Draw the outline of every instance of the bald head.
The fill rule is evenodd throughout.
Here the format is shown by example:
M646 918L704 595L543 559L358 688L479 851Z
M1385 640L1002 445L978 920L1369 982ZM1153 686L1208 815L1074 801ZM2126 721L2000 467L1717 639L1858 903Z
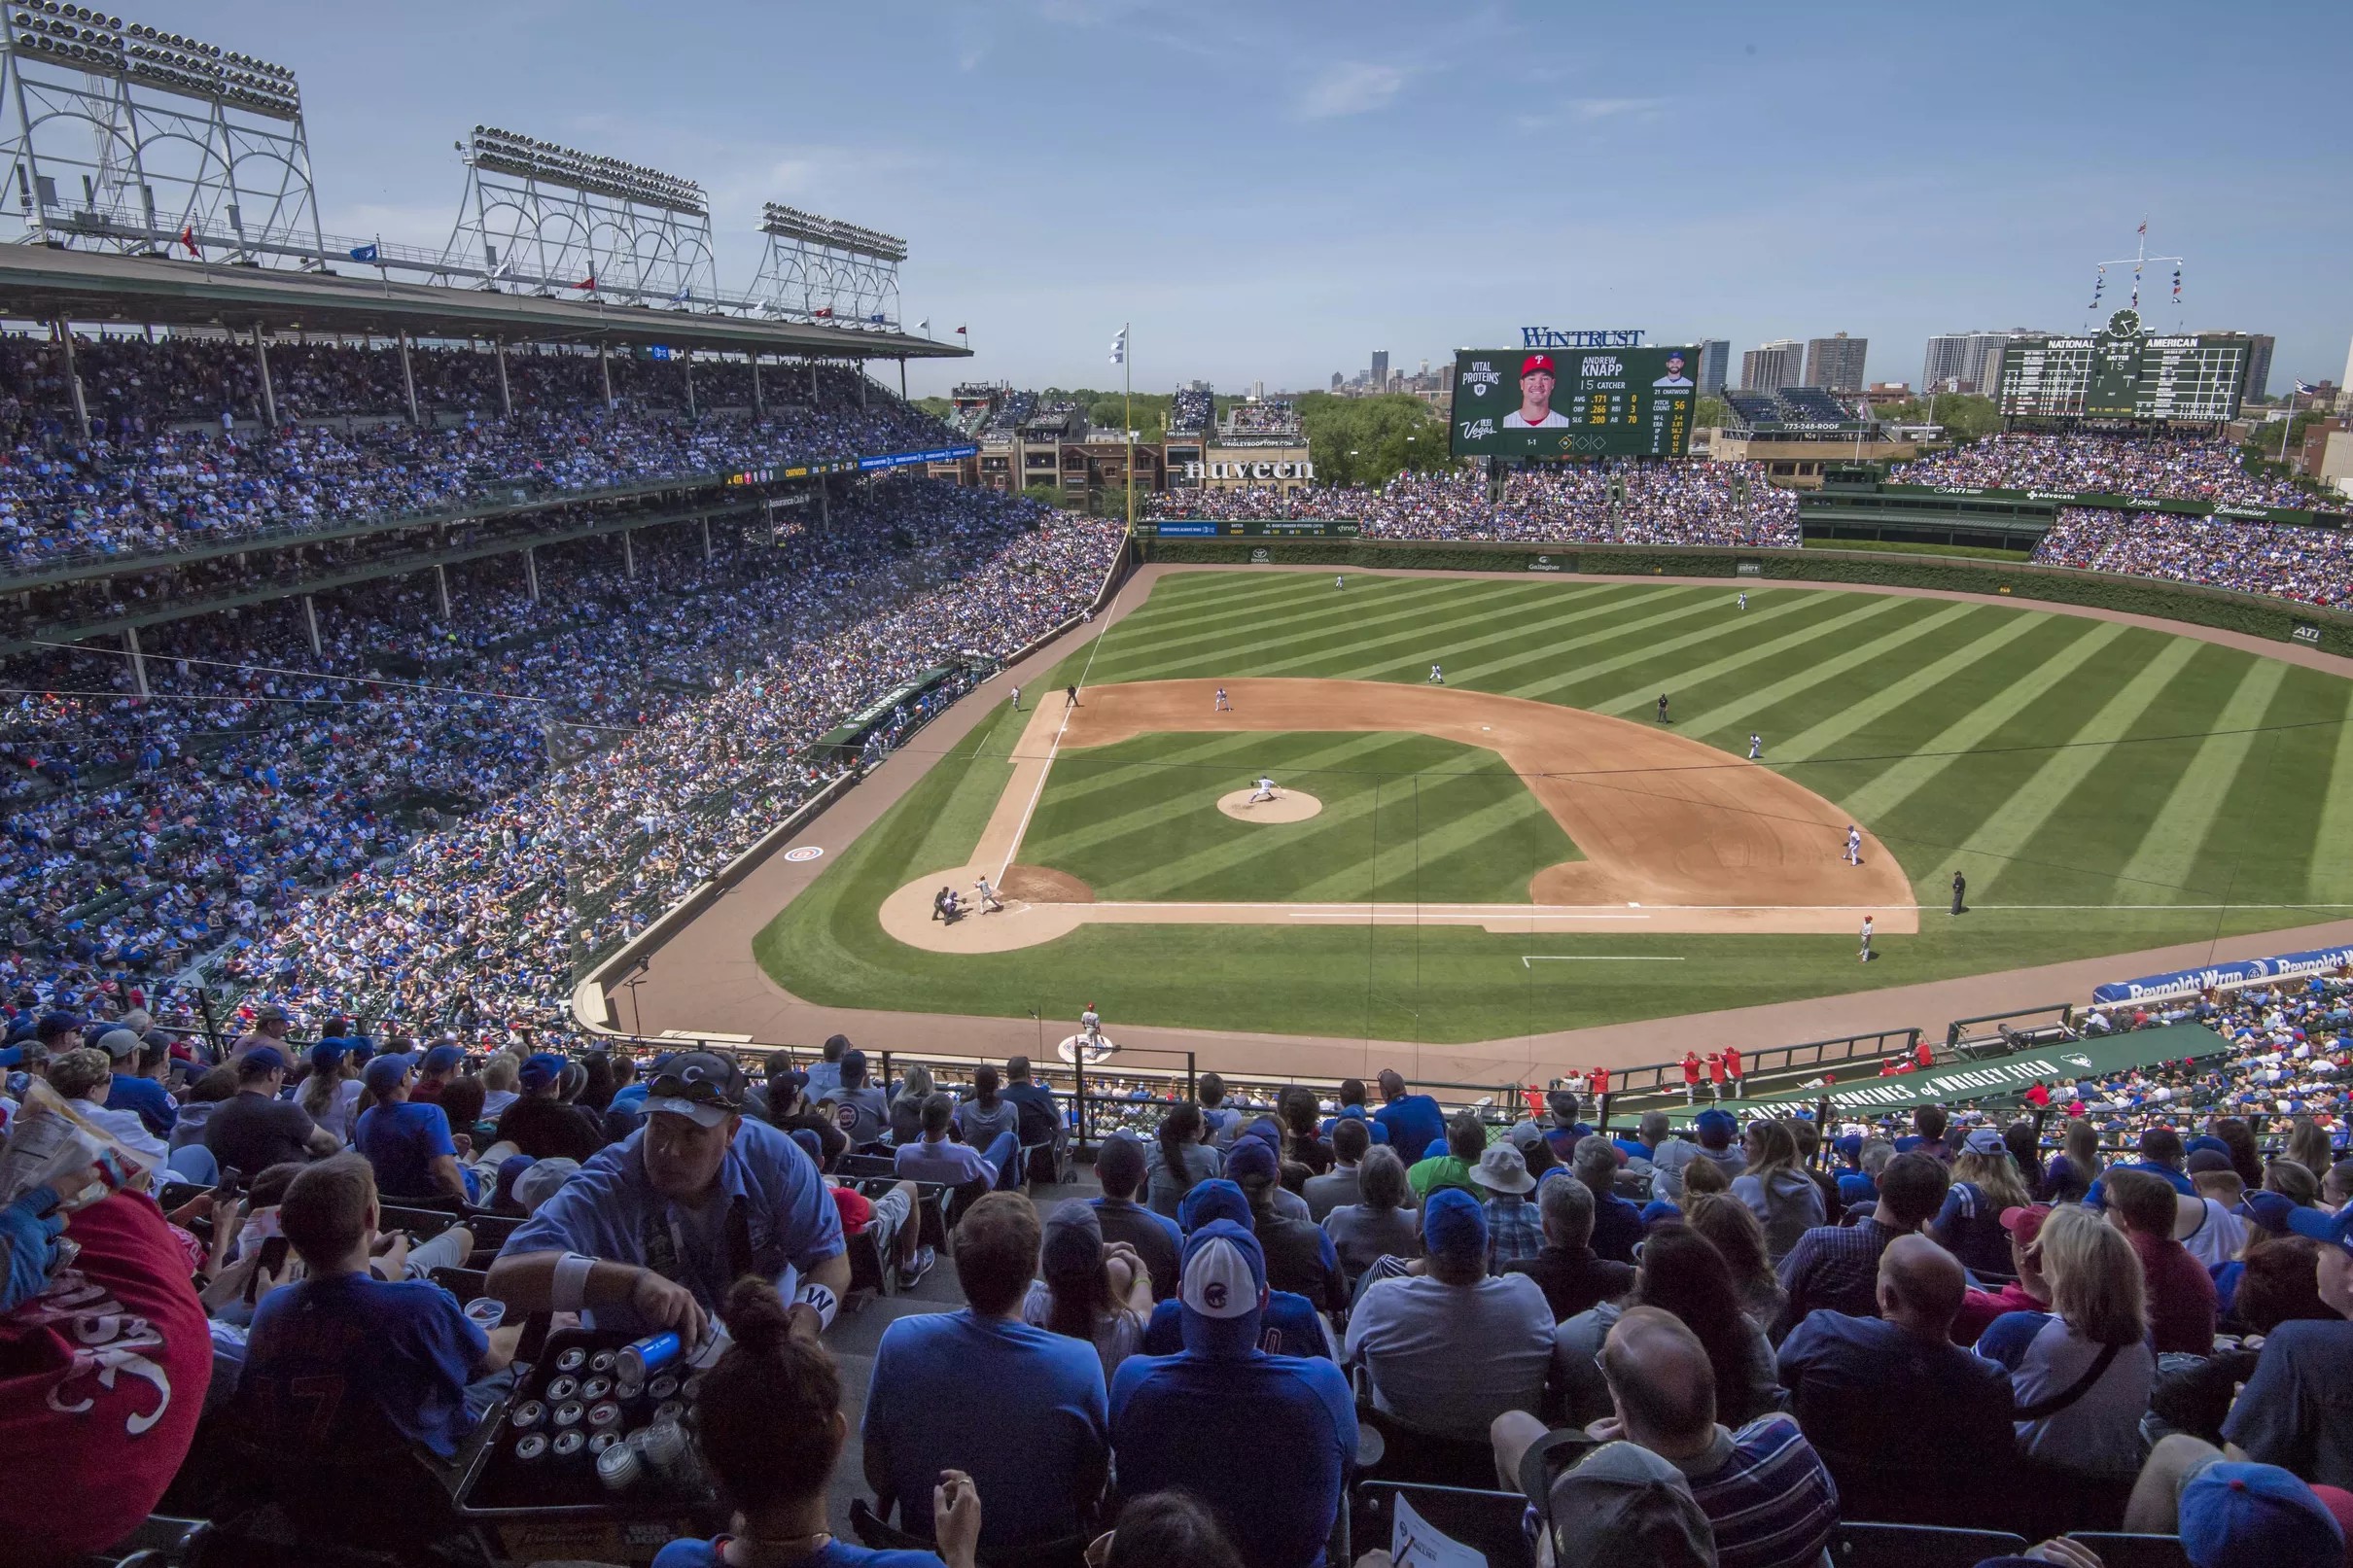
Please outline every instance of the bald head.
M1640 1306L1628 1307L1607 1335L1600 1363L1628 1439L1669 1457L1688 1454L1705 1446L1713 1437L1716 1404L1715 1378L1705 1349L1691 1328L1663 1309Z
M1878 1278L1878 1299L1882 1316L1927 1339L1946 1340L1967 1291L1965 1272L1956 1257L1935 1242L1917 1234L1893 1239L1881 1255Z

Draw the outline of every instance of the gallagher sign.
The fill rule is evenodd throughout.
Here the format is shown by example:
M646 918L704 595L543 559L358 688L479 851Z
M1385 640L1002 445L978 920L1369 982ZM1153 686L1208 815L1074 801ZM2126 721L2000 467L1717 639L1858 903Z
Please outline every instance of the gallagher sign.
M1522 327L1523 348L1600 349L1605 348L1637 348L1643 345L1645 330L1632 329L1596 330L1563 330L1540 327Z

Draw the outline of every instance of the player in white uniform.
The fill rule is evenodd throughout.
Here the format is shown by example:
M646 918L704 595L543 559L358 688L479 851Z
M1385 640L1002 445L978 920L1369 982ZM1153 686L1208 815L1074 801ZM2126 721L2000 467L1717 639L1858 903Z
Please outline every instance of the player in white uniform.
M1849 824L1846 836L1845 858L1849 864L1859 867L1861 863L1862 839L1857 825Z
M1442 665L1433 662L1427 679L1427 683L1442 685L1445 683Z
M1005 906L984 874L975 880L975 887L978 905L982 912L1003 911Z
M1335 579L1335 590L1344 589L1345 585L1345 578L1344 575L1336 575Z
M1738 609L1744 611L1747 607L1747 594L1743 591L1738 595Z
M1860 961L1867 963L1872 960L1871 944L1874 928L1873 916L1865 915L1860 930Z
M1253 805L1262 801L1272 802L1278 799L1274 781L1269 777L1261 776L1256 783L1256 790L1245 804Z
M1082 1032L1091 1043L1100 1043L1102 1039L1101 1020L1094 1003L1090 1001L1082 1012L1080 1021Z
M1011 708L1015 711L1019 711L1021 704L1021 687L1017 684L1011 687Z
M1747 756L1749 760L1761 760L1762 748L1761 735L1753 732L1750 737Z
M1232 712L1231 706L1226 689L1221 686L1215 689L1213 712Z

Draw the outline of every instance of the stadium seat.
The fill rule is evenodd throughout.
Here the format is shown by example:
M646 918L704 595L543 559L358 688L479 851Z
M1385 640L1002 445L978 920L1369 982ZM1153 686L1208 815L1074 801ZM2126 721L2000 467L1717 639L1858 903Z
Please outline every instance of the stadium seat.
M1490 1568L1531 1568L1535 1558L1523 1527L1527 1502L1521 1493L1367 1480L1359 1481L1353 1491L1357 1519L1353 1532L1371 1548L1391 1544L1395 1505L1401 1498L1429 1525L1463 1546L1483 1554Z
M2104 1568L2191 1568L2190 1560L2178 1536L2079 1531L2069 1533L2069 1538L2088 1548L2098 1556Z
M432 1282L449 1290L462 1306L480 1298L486 1294L486 1272L468 1268L440 1268L431 1271L429 1277Z
M1486 1439L1457 1438L1424 1431L1372 1408L1368 1399L1360 1398L1357 1407L1360 1434L1358 1452L1362 1469L1369 1478L1399 1483L1424 1484L1475 1489L1493 1481L1495 1469L1493 1446Z
M1970 1568L1987 1558L2022 1553L2029 1544L2023 1537L1998 1531L1905 1524L1842 1522L1833 1535L1830 1551L1835 1568Z
M204 1568L207 1562L218 1558L212 1550L215 1539L214 1525L208 1520L155 1514L123 1540L85 1560L94 1568L102 1564L112 1568Z

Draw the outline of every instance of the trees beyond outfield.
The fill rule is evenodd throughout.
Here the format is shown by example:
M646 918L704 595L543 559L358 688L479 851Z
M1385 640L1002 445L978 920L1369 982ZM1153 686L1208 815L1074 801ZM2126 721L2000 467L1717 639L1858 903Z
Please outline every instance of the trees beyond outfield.
M1451 470L1447 426L1422 399L1400 394L1356 398L1336 397L1326 393L1308 393L1298 402L1317 481L1324 484L1380 486L1401 471L1431 472Z

